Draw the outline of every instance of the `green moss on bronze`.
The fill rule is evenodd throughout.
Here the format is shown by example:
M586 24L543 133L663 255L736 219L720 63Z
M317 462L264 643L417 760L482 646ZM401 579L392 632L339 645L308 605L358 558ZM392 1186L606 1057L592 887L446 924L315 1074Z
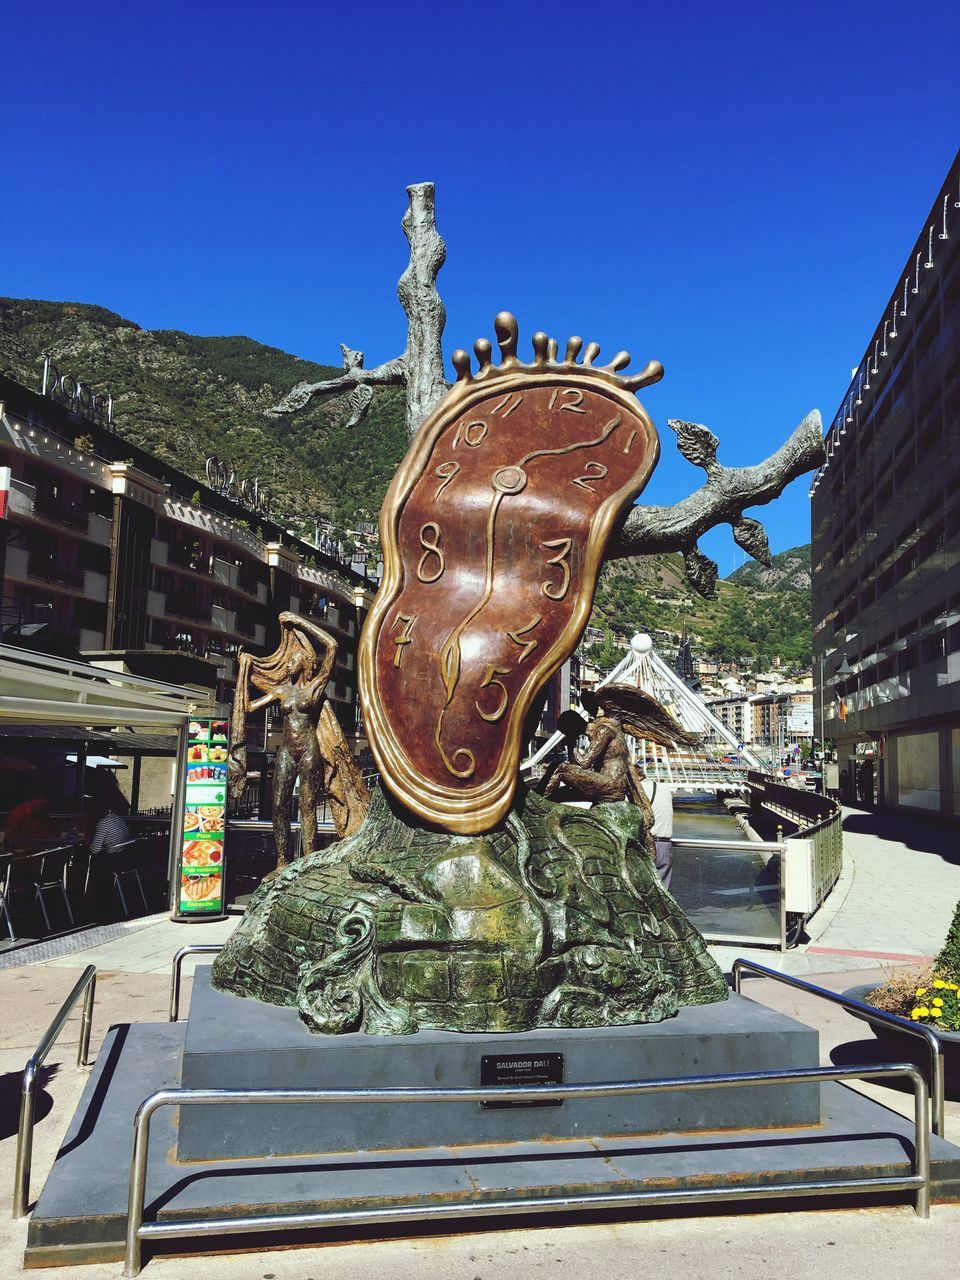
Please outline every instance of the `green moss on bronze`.
M538 1027L589 1027L660 1021L682 1006L725 1000L727 987L702 938L663 887L644 848L641 811L629 802L602 804L585 811L522 792L505 824L482 836L459 837L421 827L382 792L376 792L362 829L344 842L294 863L258 890L242 922L214 964L213 985L222 990L296 1008L313 1031L394 1034L432 1028L459 1031L515 1032Z

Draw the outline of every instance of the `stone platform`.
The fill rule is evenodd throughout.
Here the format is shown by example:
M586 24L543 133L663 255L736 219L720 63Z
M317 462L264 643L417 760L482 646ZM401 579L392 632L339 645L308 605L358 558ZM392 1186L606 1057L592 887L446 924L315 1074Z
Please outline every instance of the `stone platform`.
M455 1104L471 1121L444 1144L435 1138L432 1104L417 1104L420 1126L407 1149L181 1161L177 1154L188 1109L161 1108L152 1123L145 1214L146 1221L189 1217L226 1218L307 1211L480 1203L491 1200L649 1190L741 1186L746 1189L782 1182L814 1182L821 1179L907 1176L911 1171L913 1124L848 1087L827 1083L817 1090L819 1107L812 1121L779 1127L599 1135L574 1113L591 1103L566 1102L562 1107L481 1113L475 1104ZM289 1012L210 993L197 981L190 1024L147 1024L111 1027L30 1222L25 1259L27 1268L121 1259L123 1253L133 1121L138 1104L155 1089L179 1086L184 1065L190 1058L218 1060L218 999L270 1016ZM934 1200L960 1196L960 1147L931 1138ZM205 1119L211 1146L238 1145L237 1133L248 1133L247 1144L264 1147L264 1134L247 1115L234 1117L221 1108ZM623 1073L608 1059L585 1057L577 1073L592 1064L597 1080L658 1074L634 1055ZM690 1063L703 1073L715 1068L709 1039L690 1034ZM470 1048L471 1037L458 1035L471 1085L476 1085L479 1049L491 1050L491 1036ZM317 1047L312 1036L304 1066L334 1061L333 1046ZM685 1012L750 1018L735 1002ZM521 1134L553 1130L562 1115L567 1136L539 1142ZM490 1119L509 1135L480 1142L473 1136ZM386 1104L365 1104L382 1123L403 1127ZM647 1030L670 1034L678 1045L684 1038L678 1019ZM322 1083L357 1084L356 1072L341 1067L339 1076ZM427 1039L424 1061L441 1062L436 1040ZM816 1063L816 1034L801 1026L814 1053L803 1066ZM756 1067L746 1033L744 1068ZM418 1037L378 1040L394 1049ZM774 1086L753 1090L758 1105ZM279 1045L277 1062L296 1049ZM274 1107L270 1119L277 1123L284 1109ZM519 1038L529 1054L531 1033ZM497 1047L518 1037L494 1037ZM467 1218L454 1220L453 1230L460 1230ZM301 1076L299 1085L322 1082ZM247 1045L254 1056L265 1046ZM377 1045L367 1046L375 1062Z
M509 1197L662 1188L727 1186L734 1181L746 1188L782 1181L811 1181L831 1177L902 1176L911 1172L912 1124L847 1087L822 1085L822 1117L820 1125L750 1134L665 1134L629 1139L571 1140L564 1143L424 1149L413 1154L387 1153L180 1164L175 1161L177 1130L175 1110L162 1108L152 1124L145 1216L148 1221L190 1216L213 1218L333 1208L359 1208L399 1204L466 1203ZM138 1105L152 1090L179 1085L185 1030L183 1023L111 1027L31 1221L24 1261L26 1268L121 1260L123 1253L133 1118ZM960 1196L960 1148L934 1137L931 1141L934 1200ZM205 1250L218 1247L213 1238L204 1241ZM745 1198L742 1207L755 1209L755 1203ZM221 1246L228 1252L236 1237Z
M398 1087L477 1087L483 1084L483 1059L500 1061L509 1082L528 1083L509 1068L549 1060L562 1071L550 1082L585 1083L802 1067L817 1062L818 1040L815 1030L736 994L721 1003L681 1008L676 1016L655 1024L570 1030L539 1029L513 1035L421 1031L408 1036L326 1035L309 1032L292 1009L221 993L210 986L210 966L197 967L183 1056L182 1085L195 1088ZM651 1094L623 1099L570 1100L555 1106L487 1109L476 1103L297 1105L187 1108L180 1120L178 1159L207 1160L289 1155L602 1138L666 1132L808 1126L820 1121L820 1098L817 1084Z

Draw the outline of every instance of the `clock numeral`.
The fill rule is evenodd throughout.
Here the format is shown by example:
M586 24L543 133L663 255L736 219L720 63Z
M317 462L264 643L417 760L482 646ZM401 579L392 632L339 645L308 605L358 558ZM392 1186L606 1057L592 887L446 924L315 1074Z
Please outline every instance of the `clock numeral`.
M441 532L438 524L434 522L427 522L422 526L419 536L420 544L424 550L417 567L417 578L426 585L438 581L445 571L445 558L443 550L440 546ZM431 575L427 574L426 567L432 556L436 558L436 572Z
M478 448L487 437L489 430L487 423L481 420L476 420L466 424L462 424L458 427L451 445L453 449L457 448L462 441L465 445L471 448Z
M524 638L542 622L542 615L538 614L534 619L523 627L507 633L507 637L522 650L518 660L518 664L523 662L538 646L538 641Z
M476 759L474 753L468 748L456 748L449 756L445 750L442 743L443 722L446 711L445 707L439 716L434 737L434 741L443 764L445 768L452 776L462 780L470 778L476 770ZM458 767L458 760L463 762L462 767Z
M560 409L580 414L586 414L587 410L581 407L583 402L583 392L576 388L567 387L563 388L557 388L553 391L549 404L551 410L556 407ZM567 403L562 401L557 406L557 402L559 397L568 397Z
M395 643L396 647L393 664L395 668L400 668L405 645L412 643L412 632L418 615L405 615L399 612L391 629L395 631L402 625L403 629L396 638Z
M443 491L452 481L461 470L461 463L454 461L450 461L440 464L435 470L435 475L443 481L435 492L434 498L435 502L439 498Z
M572 538L566 537L541 543L542 548L550 550L556 549L556 554L546 561L547 565L560 567L562 574L562 581L558 583L547 580L541 583L541 589L544 596L553 600L560 601L564 599L569 589L571 577L571 572L568 560L572 547Z
M523 403L523 396L512 393L507 393L497 404L491 411L492 416L502 412L502 417L505 418L515 411Z
M572 480L572 484L592 493L596 492L591 482L601 480L607 475L608 469L605 465L597 461L591 461L585 464L586 469L584 474Z
M631 450L638 431L632 429L623 448L623 453L628 454Z
M487 669L486 676L481 684L480 690L495 686L501 691L499 703L495 710L489 713L482 710L479 701L475 703L478 713L483 720L489 723L496 723L503 717L509 704L509 693L505 685L496 677L511 674L510 669L500 669L491 664Z

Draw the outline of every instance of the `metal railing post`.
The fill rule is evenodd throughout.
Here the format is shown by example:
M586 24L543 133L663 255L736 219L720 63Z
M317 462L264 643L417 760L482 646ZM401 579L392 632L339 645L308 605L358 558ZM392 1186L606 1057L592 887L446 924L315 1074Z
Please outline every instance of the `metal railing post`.
M78 1044L77 1065L78 1069L89 1065L89 1051L96 987L96 971L94 970L86 987L81 1017L81 1024Z
M185 958L190 955L209 954L219 953L223 948L223 944L210 944L192 944L183 947L176 952L172 963L168 1021L173 1022L178 1021L182 978L182 965Z
M932 1028L911 1022L858 1000L849 998L788 974L783 973L739 956L732 965L733 990L741 995L743 971L748 971L798 989L841 1006L847 1010L865 1015L869 1018L925 1040L931 1055L929 1090L932 1132L939 1137L944 1137L945 1115L944 1058L942 1040Z
M931 1172L930 1137L927 1120L929 1113L929 1097L926 1082L918 1070L913 1078L914 1088L914 1107L915 1137L914 1146L915 1172L924 1180L917 1191L915 1206L916 1214L923 1218L930 1218L930 1184Z
M78 1068L87 1064L93 1012L96 972L95 966L88 965L59 1010L24 1068L17 1138L12 1215L16 1219L27 1215L32 1161L36 1087L40 1068L60 1034L80 997L85 995L79 1037L77 1061Z
M135 1117L130 1172L124 1275L130 1280L141 1272L143 1241L319 1227L455 1219L472 1216L634 1207L650 1204L688 1204L752 1198L788 1197L886 1190L912 1191L917 1217L930 1216L930 1150L926 1126L927 1086L921 1073L914 1064L895 1063L845 1067L815 1067L622 1082L469 1088L175 1089L161 1089L143 1101ZM719 1186L561 1194L486 1200L426 1203L233 1217L143 1222L151 1118L162 1106L264 1104L434 1103L628 1097L642 1094L765 1085L873 1079L899 1076L911 1080L915 1094L913 1155L910 1176L880 1175L765 1184L748 1187L729 1181Z

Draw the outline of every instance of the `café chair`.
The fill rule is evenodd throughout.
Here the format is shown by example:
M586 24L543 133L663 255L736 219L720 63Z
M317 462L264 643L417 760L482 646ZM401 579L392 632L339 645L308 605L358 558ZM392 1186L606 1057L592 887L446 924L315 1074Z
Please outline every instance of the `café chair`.
M124 918L129 919L131 915L125 887L135 886L143 904L143 914L149 914L149 907L140 872L140 862L145 850L145 842L141 839L132 839L116 846L110 851L111 865L114 886L119 898Z
M0 854L0 909L8 931L10 942L16 942L17 936L12 921L9 905L13 858L12 853Z
M71 929L76 924L66 888L66 877L68 865L74 852L74 845L58 847L43 851L23 861L35 864L31 869L25 868L25 874L32 883L34 891L34 900L39 904L47 934L52 928L47 905L47 896L52 893L62 901Z

